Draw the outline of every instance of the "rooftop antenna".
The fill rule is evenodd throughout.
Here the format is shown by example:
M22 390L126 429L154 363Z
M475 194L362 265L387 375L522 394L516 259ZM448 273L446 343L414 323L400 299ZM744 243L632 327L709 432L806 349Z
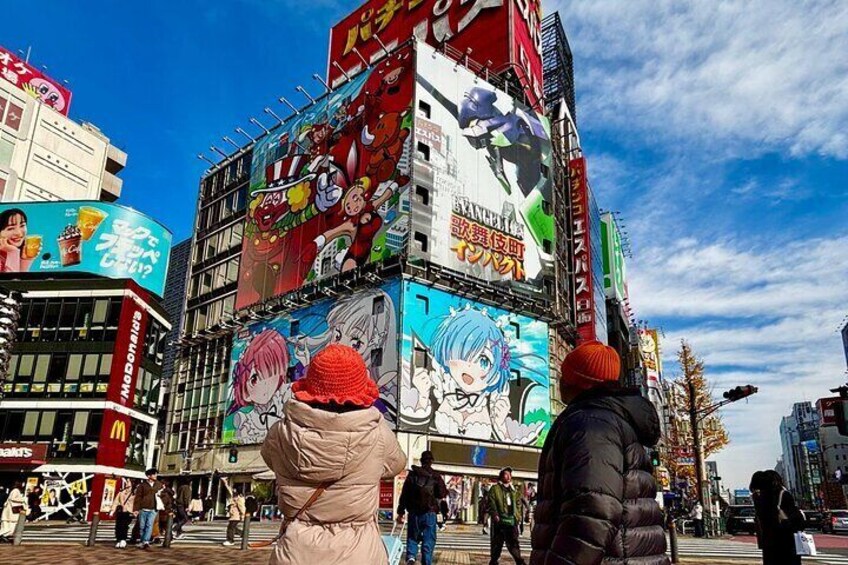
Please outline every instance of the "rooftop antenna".
M255 143L255 138L254 138L241 128L240 127L236 127L234 131L241 134L242 135L249 139L250 141Z
M264 131L266 135L270 134L270 130L269 130L260 122L255 118L251 117L250 116L249 121Z
M350 77L345 71L339 64L338 62L334 61L333 60L332 65L337 69L338 69L341 74L349 81Z
M332 91L332 89L328 83L321 77L316 73L313 74L313 79L314 79L320 82L326 89L328 93Z
M316 103L316 100L306 91L304 87L298 85L297 87L296 85L296 90L300 92L311 101L312 105Z
M370 68L371 66L370 64L365 58L359 51L355 46L352 50L359 58L366 67L366 68Z
M284 97L280 97L278 100L279 102L284 104L290 107L294 112L294 113L299 115L300 111Z
M210 145L210 150L214 151L220 155L225 159L227 159L228 155L224 152L215 146L213 144L211 147Z
M276 119L277 119L281 125L284 121L275 113L270 108L266 107L265 109L264 107L264 112L270 115Z
M241 146L240 146L229 137L227 136L223 136L222 139L226 142L230 144L235 147L236 150L241 150Z
M197 153L197 158L211 164L209 165L213 167L217 164L200 152L198 155Z

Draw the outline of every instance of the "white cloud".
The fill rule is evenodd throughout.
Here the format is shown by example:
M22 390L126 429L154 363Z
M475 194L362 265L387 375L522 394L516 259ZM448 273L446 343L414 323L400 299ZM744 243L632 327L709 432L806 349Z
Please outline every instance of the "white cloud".
M618 128L651 136L652 141L671 143L681 138L697 142L700 148L713 154L732 154L741 145L749 152L781 151L794 155L817 154L848 157L848 107L844 103L848 93L848 3L838 0L803 3L789 0L762 0L727 2L622 1L614 0L583 1L561 0L546 3L547 13L559 8L575 56L578 96L578 118L597 128Z

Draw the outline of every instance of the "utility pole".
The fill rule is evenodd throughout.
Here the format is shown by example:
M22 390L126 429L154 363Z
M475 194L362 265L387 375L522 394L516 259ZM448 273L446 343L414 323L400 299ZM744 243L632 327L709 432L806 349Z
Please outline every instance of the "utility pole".
M696 485L698 501L704 506L703 469L703 458L699 425L698 412L696 402L696 391L694 383L687 371L685 375L687 382L689 394L689 408L690 424L692 431L694 447Z

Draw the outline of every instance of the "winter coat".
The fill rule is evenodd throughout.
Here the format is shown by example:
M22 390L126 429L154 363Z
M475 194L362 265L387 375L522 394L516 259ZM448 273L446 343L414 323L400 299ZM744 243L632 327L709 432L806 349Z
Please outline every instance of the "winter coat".
M593 389L580 394L556 420L547 438L540 458L538 498L532 540L531 565L667 565L666 542L661 511L655 499L657 491L647 447L655 445L660 436L659 420L653 405L636 391Z
M112 514L116 514L119 512L131 513L133 510L135 494L132 488L128 486L119 491L112 505Z
M413 465L404 482L398 506L398 515L404 515L407 511L412 515L420 515L430 513L438 513L440 509L439 500L448 497L448 492L443 477L435 470ZM431 492L426 491L423 486L427 487Z
M379 410L371 408L338 413L321 410L291 399L285 406L285 417L271 428L260 451L266 463L276 474L278 504L285 517L292 518L322 483L331 482L326 490L300 518L290 524L284 536L278 541L270 560L271 565L307 564L312 563L324 565L387 564L388 558L378 527L377 516L380 480L395 477L406 466L406 456Z
M183 485L179 487L176 498L176 505L184 508L188 508L191 502L192 498L192 493L191 486L187 484L183 484Z
M782 496L780 493L762 492L754 498L757 526L758 545L763 551L763 559L764 565L800 565L802 559L795 554L794 533L804 530L805 520L803 513L799 510L790 491L784 490ZM787 520L780 522L778 506L785 513Z
M522 507L521 495L516 487L513 484L510 489L499 482L490 488L488 494L490 512L493 517L498 516L497 520L502 520L510 516L514 519L513 525L519 525L523 514ZM512 499L512 506L508 505L508 497Z
M243 521L246 514L245 499L241 494L237 494L228 499L228 521Z
M154 481L152 485L148 480L144 480L137 486L134 499L133 511L152 510L156 510L156 493L160 492L163 488L163 484L158 481Z

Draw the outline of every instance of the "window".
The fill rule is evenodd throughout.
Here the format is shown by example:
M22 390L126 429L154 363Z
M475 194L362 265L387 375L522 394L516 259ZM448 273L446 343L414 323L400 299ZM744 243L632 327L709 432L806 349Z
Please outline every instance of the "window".
M421 203L426 206L430 205L429 204L429 189L420 185L415 185L415 191L416 195L420 198Z
M30 438L35 436L38 420L40 413L35 411L29 411L25 413L24 421L21 436L25 438Z
M72 354L69 359L66 375L66 380L78 380L81 373L81 369L82 365L83 355L79 354Z
M72 436L85 436L88 422L89 413L85 411L79 411L74 414L74 418L72 432Z
M107 312L110 301L103 299L95 301L94 308L92 316L92 323L100 325L106 321Z
M56 411L47 411L42 413L41 420L39 428L39 437L52 437L56 416Z
M32 381L42 383L47 380L49 364L50 366L51 355L47 354L45 355L38 355L34 373Z
M8 110L5 121L5 125L16 131L19 130L23 114L23 108L11 101L8 104Z
M427 253L428 249L428 239L426 235L420 232L416 231L414 235L414 241L419 245L419 250L423 253Z
M430 147L426 144L422 142L417 142L417 157L425 161L430 161Z
M424 312L425 315L429 315L429 299L427 296L421 295L416 295L416 300L422 305Z
M431 115L431 107L428 103L421 100L418 106L418 116L428 119L430 119Z

